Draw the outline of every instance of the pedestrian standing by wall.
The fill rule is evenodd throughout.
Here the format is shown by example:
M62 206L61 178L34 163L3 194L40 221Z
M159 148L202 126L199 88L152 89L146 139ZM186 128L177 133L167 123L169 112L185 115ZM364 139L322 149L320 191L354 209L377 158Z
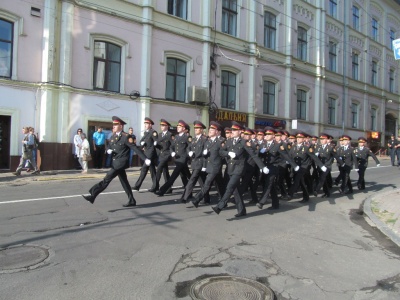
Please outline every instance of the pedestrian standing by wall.
M397 160L397 164L400 168L400 136L398 136L397 139L397 145L395 146L396 148Z
M396 151L397 141L396 141L394 136L392 133L391 138L388 142L389 153L391 160L392 167L393 166L395 166L395 161Z
M101 170L103 161L103 156L105 152L105 144L106 138L105 133L101 130L103 130L102 126L98 126L97 130L93 135L93 140L94 160L94 167Z
M90 145L87 139L87 137L85 133L82 133L81 136L82 143L80 148L79 157L79 161L82 166L82 174L84 174L88 172L88 162L87 160L83 160L84 155L90 155Z
M81 136L82 132L82 128L78 128L76 135L74 137L74 146L73 150L74 155L75 167L77 170L81 170L82 168L82 166L79 160L79 155L82 142Z

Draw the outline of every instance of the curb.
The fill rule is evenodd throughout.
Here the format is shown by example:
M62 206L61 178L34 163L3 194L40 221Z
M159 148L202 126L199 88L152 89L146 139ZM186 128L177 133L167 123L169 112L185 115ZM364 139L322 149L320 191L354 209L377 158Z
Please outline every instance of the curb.
M392 194L392 193L400 191L400 189L396 189L389 192L379 193L375 193L375 194L368 197L365 201L363 205L363 211L366 216L375 224L378 229L388 237L396 244L400 247L400 237L374 214L371 208L371 201L378 196L382 196L383 197L386 195Z

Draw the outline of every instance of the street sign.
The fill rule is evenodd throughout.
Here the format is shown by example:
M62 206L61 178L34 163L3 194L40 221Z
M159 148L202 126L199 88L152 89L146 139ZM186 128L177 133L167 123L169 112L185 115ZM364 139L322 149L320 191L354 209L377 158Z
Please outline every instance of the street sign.
M400 59L400 39L395 39L397 40L393 40L392 42L394 53L395 58L396 60Z

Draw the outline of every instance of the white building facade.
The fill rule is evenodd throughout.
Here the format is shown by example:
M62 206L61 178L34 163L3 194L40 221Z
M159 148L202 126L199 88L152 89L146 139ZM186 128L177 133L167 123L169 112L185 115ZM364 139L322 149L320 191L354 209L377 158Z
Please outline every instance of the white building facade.
M15 168L21 153L21 127L33 126L39 134L43 170L72 168L72 140L78 128L91 135L100 124L106 129L111 129L111 116L117 115L133 128L137 137L141 136L144 117L150 117L157 123L163 117L175 125L180 118L189 123L199 119L206 124L213 119L227 127L233 119L255 129L268 125L289 130L299 129L313 135L323 131L337 137L342 134L368 137L371 145L383 146L390 134L399 135L399 64L394 58L391 42L400 37L400 4L396 1L344 0L265 0L261 1L245 0L162 0L47 0L15 1L0 0L0 169L6 170Z

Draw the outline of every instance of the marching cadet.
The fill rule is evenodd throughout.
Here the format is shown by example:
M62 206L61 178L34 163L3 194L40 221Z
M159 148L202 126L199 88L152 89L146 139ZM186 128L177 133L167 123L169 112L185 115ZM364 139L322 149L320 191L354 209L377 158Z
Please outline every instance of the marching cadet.
M264 140L264 130L262 129L258 129L257 132L256 138L257 142L259 145L259 146L263 144Z
M342 135L342 146L337 149L337 154L345 164L340 168L340 177L342 181L341 188L340 186L339 192L342 194L349 194L353 193L353 190L350 178L350 173L355 163L356 169L358 168L358 164L357 160L355 156L354 150L351 146L350 141L351 141L351 137L347 135ZM348 189L346 192L346 186Z
M217 206L212 207L215 213L219 214L226 205L233 193L234 196L238 213L234 216L236 217L246 216L246 210L242 198L238 189L238 185L242 176L243 176L245 169L245 163L249 155L253 157L261 170L262 168L265 173L268 173L268 169L264 166L259 158L253 151L250 143L245 141L240 138L241 131L243 128L238 122L232 122L232 139L227 140L225 144L221 144L221 148L219 152L220 155L228 159L227 172L229 180L224 194L222 198L218 203Z
M268 198L271 194L272 204L271 209L279 209L279 199L277 195L277 176L279 176L279 166L282 160L286 163L287 160L294 168L299 168L295 163L289 156L286 151L283 145L275 137L276 131L271 127L265 127L265 142L262 149L260 151L260 155L263 162L269 170L269 173L264 175L264 187L262 196L257 205L258 209L262 209Z
M343 163L336 153L336 149L332 146L328 144L329 135L325 133L321 133L319 137L320 141L315 150L315 155L319 158L323 165L328 169L325 173L320 169L318 169L318 182L314 190L314 196L318 197L318 193L322 186L324 193L321 198L330 197L331 195L330 190L332 186L329 186L328 177L331 173L332 165L335 158L337 160L338 164L342 165Z
M231 137L232 133L232 129L230 127L225 127L224 129L226 141L227 139L228 141Z
M376 163L377 167L381 166L379 161L373 152L367 147L365 147L366 139L363 137L359 137L358 140L358 147L354 149L354 153L357 161L358 163L358 172L359 176L357 184L359 190L364 190L365 188L365 179L364 181L365 173L366 169L368 165L368 159L370 155L373 158Z
M205 143L203 149L204 164L201 170L207 173L205 181L201 189L194 197L192 201L193 205L197 208L201 200L207 197L212 184L214 183L221 198L223 195L223 191L222 187L223 183L222 172L222 168L223 158L219 154L221 143L225 143L226 139L220 136L222 130L222 126L218 123L213 121L210 124L208 132L208 138Z
M293 160L299 168L296 167L294 170L294 180L293 184L289 190L288 197L282 197L282 199L290 200L300 185L303 192L303 198L299 203L304 203L309 201L309 193L306 184L304 180L305 174L308 172L311 161L314 161L318 167L325 172L327 169L315 155L313 148L308 146L304 145L304 140L307 135L304 132L300 131L296 134L296 145L291 148L289 155Z
M150 172L152 180L152 187L148 190L154 192L157 187L156 176L156 172L155 167L157 163L157 155L156 148L158 137L158 133L151 126L155 124L150 118L146 117L144 121L145 132L140 141L140 145L142 149L146 156L151 160L151 164L148 166L145 162L142 166L140 175L138 179L133 188L133 190L139 190L150 168Z
M256 204L258 201L257 194L257 190L258 182L253 182L253 177L258 178L259 176L259 169L256 165L256 163L253 158L249 156L245 163L245 169L243 178L239 187L239 192L243 195L250 188L250 194L252 199L251 202ZM255 142L250 138L254 135L254 131L251 129L246 127L244 130L244 140L250 143L250 146L255 153L258 154L259 148L259 144Z
M158 137L156 146L158 158L159 160L156 173L156 179L155 190L149 190L150 192L154 192L159 190L159 184L162 174L165 182L169 180L170 176L168 168L168 164L170 160L170 153L171 155L170 149L172 142L172 135L169 129L171 127L170 123L164 119L160 119L160 127L161 131ZM165 192L169 193L170 191Z
M181 172L185 175L181 177L184 187L188 183L188 179L187 175L191 176L188 167L188 156L187 149L189 142L191 138L185 133L189 127L187 123L183 120L179 120L177 127L177 134L171 146L171 157L175 157L175 168L169 179L159 190L155 192L158 196L162 196L170 189L177 178Z
M278 164L278 176L277 183L282 197L286 197L287 195L288 190L291 187L292 183L290 175L290 171L291 167L289 163L289 162L284 159L280 159L280 161ZM281 143L280 145L284 147L285 153L286 151L287 155L291 147L291 145L288 138L290 134L289 133L289 132L285 130L281 130ZM286 182L286 187L285 185Z
M334 183L336 186L341 182L339 181L343 180L341 175L344 174L341 171L341 170L343 166L338 163L340 162L337 162L338 169L339 171L339 175L335 178ZM338 145L336 147L336 153L338 149L343 146L343 138L341 135L338 140Z
M110 182L117 176L118 176L122 186L128 196L129 202L122 206L127 207L136 206L136 202L133 196L132 190L127 178L125 169L129 167L129 161L130 149L134 150L145 163L147 166L151 164L151 160L147 158L145 154L135 145L133 137L123 131L123 127L126 123L118 117L114 116L112 117L113 123L113 134L110 141L109 148L106 152L112 156L112 162L111 167L101 182L94 185L89 191L91 195L82 195L84 199L93 204L97 196L106 189Z
M206 173L202 171L204 159L203 155L203 151L204 145L207 139L203 132L206 127L202 122L198 121L194 121L194 128L195 136L192 140L188 147L188 154L191 159L191 166L192 172L189 181L185 187L181 201L182 203L186 203L192 192L195 186L198 180L201 188L205 181L206 177ZM209 203L210 201L208 193L205 197L205 202Z

